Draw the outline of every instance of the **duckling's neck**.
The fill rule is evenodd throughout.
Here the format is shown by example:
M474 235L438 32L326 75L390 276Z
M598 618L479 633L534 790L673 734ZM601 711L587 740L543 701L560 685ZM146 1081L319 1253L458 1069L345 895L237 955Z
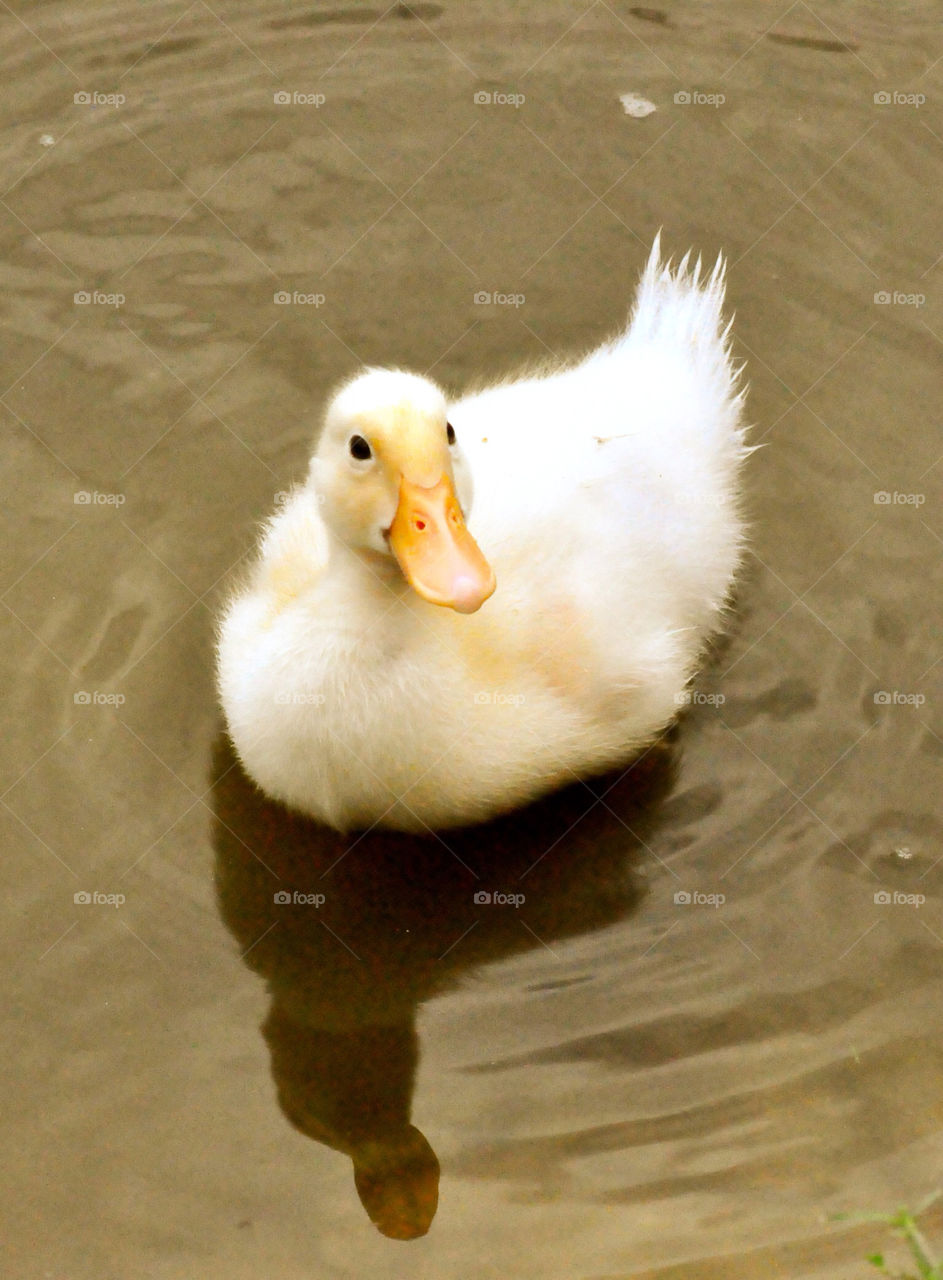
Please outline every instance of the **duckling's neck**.
M331 549L330 562L330 572L339 590L350 592L351 598L362 600L373 599L390 604L394 598L401 599L411 590L394 556L368 548L352 548L335 538Z

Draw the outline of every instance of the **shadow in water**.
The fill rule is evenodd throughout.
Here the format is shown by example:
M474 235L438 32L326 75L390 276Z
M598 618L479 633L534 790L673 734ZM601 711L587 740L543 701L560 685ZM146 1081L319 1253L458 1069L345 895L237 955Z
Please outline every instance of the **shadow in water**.
M282 1112L302 1133L351 1157L359 1199L379 1231L394 1239L410 1239L427 1233L438 1203L439 1164L431 1145L410 1120L419 1048L415 1017L420 1003L454 985L473 967L608 925L628 915L642 895L639 871L646 828L674 780L673 750L662 741L628 772L575 785L525 809L480 826L420 836L376 829L362 835L341 835L266 799L244 774L224 733L214 747L213 794L217 896L224 921L239 943L245 964L266 979L273 1000L263 1029Z

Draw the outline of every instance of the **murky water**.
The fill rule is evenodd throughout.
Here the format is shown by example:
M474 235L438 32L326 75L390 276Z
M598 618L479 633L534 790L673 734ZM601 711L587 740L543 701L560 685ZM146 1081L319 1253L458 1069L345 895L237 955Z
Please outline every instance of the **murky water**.
M939 1182L943 1143L943 974L940 344L941 33L934 3L774 6L480 5L351 5L15 3L0 20L4 62L2 250L5 676L4 793L7 1133L18 1188L5 1202L5 1275L42 1278L317 1277L847 1278L862 1273L881 1229L829 1222L831 1212L914 1202ZM595 342L619 323L657 227L671 249L725 250L760 451L748 467L753 550L730 639L720 646L676 735L625 778L574 790L492 828L425 843L401 836L342 841L259 799L229 757L213 700L212 626L221 591L280 492L300 476L325 392L361 360L429 369L447 385ZM624 113L627 92L656 105L644 119ZM479 291L524 297L518 306L475 303Z

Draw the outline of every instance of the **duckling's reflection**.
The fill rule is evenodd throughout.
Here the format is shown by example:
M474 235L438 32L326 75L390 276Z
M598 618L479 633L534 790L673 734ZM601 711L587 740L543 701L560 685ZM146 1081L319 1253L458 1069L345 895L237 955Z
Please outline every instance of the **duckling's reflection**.
M478 827L419 836L376 829L362 836L338 834L267 800L243 774L224 733L214 748L214 836L218 900L223 918L241 946L245 964L266 978L273 1001L264 1028L281 1108L299 1131L352 1157L357 1192L372 1222L388 1237L407 1240L427 1233L438 1204L439 1164L425 1136L409 1122L419 1049L415 1023L418 1004L454 984L464 970L606 925L628 914L641 895L637 866L644 829L673 778L673 752L661 742L625 775L573 786L519 812ZM499 897L524 894L516 905Z

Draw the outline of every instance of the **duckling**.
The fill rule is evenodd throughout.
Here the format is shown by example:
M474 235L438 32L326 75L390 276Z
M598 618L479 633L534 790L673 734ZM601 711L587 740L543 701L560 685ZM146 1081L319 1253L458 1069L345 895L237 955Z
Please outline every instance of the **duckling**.
M219 692L230 735L246 771L269 795L344 832L379 825L418 832L480 822L572 781L627 763L661 734L678 713L707 641L721 627L745 540L738 493L746 447L742 397L723 316L724 259L707 275L686 256L675 269L662 262L656 238L626 329L582 360L554 363L453 399L427 377L397 369L363 368L340 387L329 403L307 476L265 527L257 560L223 612L218 635Z

